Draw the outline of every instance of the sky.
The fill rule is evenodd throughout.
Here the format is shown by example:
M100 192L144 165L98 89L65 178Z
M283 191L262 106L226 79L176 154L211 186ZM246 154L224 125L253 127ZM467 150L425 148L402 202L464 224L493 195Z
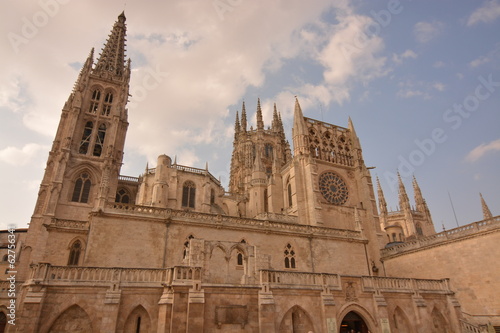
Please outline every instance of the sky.
M437 232L483 219L479 193L481 192L494 216L500 212L500 1L444 0L391 0L317 1L207 0L145 1L50 0L28 1L5 0L0 2L0 201L2 211L0 229L11 225L26 227L33 212L39 186L63 106L92 47L99 53L118 15L124 10L127 18L127 57L132 60L131 96L129 104L129 126L121 175L139 176L147 165L154 167L158 155L168 154L179 164L202 168L208 163L209 169L227 187L229 175L235 115L244 99L250 124L255 125L257 98L261 99L265 125L271 125L272 105L276 102L290 142L295 95L299 99L304 116L345 127L350 116L361 142L366 166L373 167L371 176L379 178L390 210L396 210L398 205L396 173L400 173L413 203L412 176L416 177L430 209Z

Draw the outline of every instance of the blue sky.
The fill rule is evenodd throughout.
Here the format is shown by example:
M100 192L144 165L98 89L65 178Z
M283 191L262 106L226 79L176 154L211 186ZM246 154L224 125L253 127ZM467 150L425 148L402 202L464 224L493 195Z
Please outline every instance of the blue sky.
M457 227L450 201L451 196L460 226L481 219L480 191L495 216L500 212L500 1L408 1L258 1L240 0L126 1L97 1L45 0L26 2L8 0L0 2L0 200L3 212L0 227L13 223L20 227L26 226L32 213L48 153L58 124L61 108L68 97L82 64L92 47L100 50L117 16L125 9L128 31L127 56L132 59L131 99L129 105L129 126L122 175L139 176L147 163L153 167L159 154L175 155L179 164L203 168L208 161L210 171L227 185L235 114L245 99L251 123L255 123L255 111L258 97L262 100L265 124L270 125L272 103L277 102L290 142L294 96L298 96L305 116L345 127L351 116L362 144L365 162L380 179L389 207L395 210L398 203L393 179L398 169L412 199L411 176L415 175L430 208L437 231Z

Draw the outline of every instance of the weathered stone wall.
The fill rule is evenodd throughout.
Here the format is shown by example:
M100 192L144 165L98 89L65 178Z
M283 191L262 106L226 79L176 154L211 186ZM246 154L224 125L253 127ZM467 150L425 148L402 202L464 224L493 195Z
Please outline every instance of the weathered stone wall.
M450 278L451 288L456 292L466 319L480 323L493 319L500 325L500 298L495 297L491 294L500 290L500 267L498 263L499 254L497 250L500 239L500 228L481 232L454 239L446 240L418 249L410 249L405 252L384 258L385 270L388 276L408 277L430 279Z

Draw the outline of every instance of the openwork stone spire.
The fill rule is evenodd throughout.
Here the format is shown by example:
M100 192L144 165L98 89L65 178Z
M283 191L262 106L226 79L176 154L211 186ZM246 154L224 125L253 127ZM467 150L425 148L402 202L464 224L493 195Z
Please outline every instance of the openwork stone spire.
M483 197L481 193L480 194L481 203L482 207L483 215L483 219L487 219L492 218L492 214Z
M125 53L126 31L126 26L125 24L126 18L123 12L118 17L118 19L115 23L112 30L100 55L93 73L105 75L106 73L122 78L125 70Z

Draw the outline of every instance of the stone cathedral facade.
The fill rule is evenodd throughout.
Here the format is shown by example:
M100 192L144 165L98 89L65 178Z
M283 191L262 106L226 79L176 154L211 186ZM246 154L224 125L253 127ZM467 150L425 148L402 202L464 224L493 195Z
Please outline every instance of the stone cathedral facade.
M376 201L372 177L364 162L361 145L351 120L343 127L305 117L296 98L291 146L286 138L280 114L275 106L271 126L264 126L260 101L256 105L257 128L248 127L246 106L236 115L229 187L227 192L208 170L178 164L166 155L158 156L157 165L137 177L123 176L120 172L128 123L126 106L129 94L130 61L125 59L126 18L123 12L118 18L100 55L95 60L91 51L64 106L28 230L18 230L16 326L0 327L8 332L221 332L331 333L338 332L384 333L397 332L460 332L463 326L461 306L447 276L437 278L412 276L411 270L401 275L395 262L401 259L402 245L436 235L430 214L417 182L413 181L416 207L412 209L400 178L400 212L388 212L382 190L378 184L379 207ZM8 297L0 296L0 319L8 313Z

